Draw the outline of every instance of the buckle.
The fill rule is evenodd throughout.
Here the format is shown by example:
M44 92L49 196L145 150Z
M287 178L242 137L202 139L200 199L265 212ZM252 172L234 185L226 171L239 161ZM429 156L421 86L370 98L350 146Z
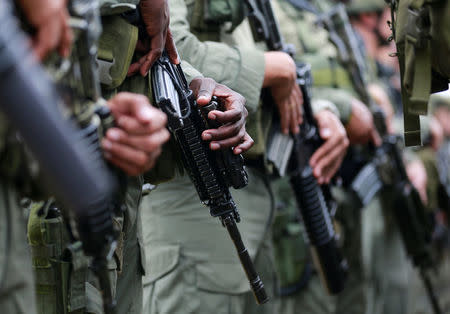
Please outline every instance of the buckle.
M115 64L115 59L112 60L112 62L97 58L96 60L98 65L99 75L100 82L105 85L111 85L113 82L110 72L111 67Z

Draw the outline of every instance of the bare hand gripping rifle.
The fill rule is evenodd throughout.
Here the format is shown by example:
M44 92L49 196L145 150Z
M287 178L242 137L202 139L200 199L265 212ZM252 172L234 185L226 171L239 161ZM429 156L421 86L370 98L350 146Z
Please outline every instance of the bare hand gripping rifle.
M238 211L230 192L229 187L244 188L248 184L247 174L244 168L242 155L234 155L231 149L221 150L217 152L210 150L208 143L202 140L201 135L204 130L220 126L206 119L209 111L220 110L220 103L215 99L208 105L199 109L197 105L192 92L189 88L180 65L172 65L167 56L163 55L155 64L151 70L154 99L161 110L168 115L168 127L177 143L180 149L185 168L195 186L201 201L210 208L211 216L220 218L222 225L226 227L237 251L240 260L249 281L257 303L262 304L269 301L262 281L256 271L250 256L243 242L236 224L240 219Z
M279 129L273 131L268 147L268 158L273 161L279 170L280 175L285 174L283 169L287 169L292 189L295 195L297 203L311 246L313 258L323 284L330 294L336 294L343 290L345 284L348 268L347 262L343 258L336 240L336 235L332 220L332 216L336 210L336 204L333 199L328 185L319 185L309 164L310 158L323 142L320 137L317 123L313 115L310 98L310 89L312 82L310 66L303 64L297 64L297 82L302 90L304 101L303 107L304 111L304 120L301 126L301 132L297 135L282 135ZM283 42L282 36L271 5L270 0L244 0L248 10L248 15L255 40L265 42L269 50L283 51L294 57L294 49ZM274 154L278 154L286 152L287 157L281 157L270 158ZM289 140L293 143L281 149L282 143L289 143ZM273 101L269 94L265 101ZM278 160L287 161L279 164ZM290 146L290 150L285 148Z
M366 205L382 188L394 191L395 201L393 208L393 213L401 234L406 251L419 271L424 283L435 314L442 313L427 272L433 265L433 259L431 249L431 242L433 230L433 225L430 219L417 191L408 179L404 163L403 163L400 145L401 139L397 136L388 134L385 117L382 111L372 100L368 92L365 76L365 61L362 51L357 42L355 33L352 28L344 5L339 4L331 10L321 15L319 21L329 32L330 39L337 48L341 62L350 69L353 84L358 94L372 112L375 125L383 140L382 145L374 149L372 160L368 160L367 166L363 167L352 183L352 188L360 198L362 204Z
M117 181L104 162L97 142L86 136L86 129L82 130L62 113L64 105L46 72L30 57L27 41L6 6L7 2L3 0L0 4L0 61L0 110L17 130L39 164L51 194L55 196L76 223L76 228L86 254L94 257L94 266L111 256L115 246L115 232L112 219L113 194L117 186ZM114 312L105 309L106 314ZM103 273L99 269L98 274Z

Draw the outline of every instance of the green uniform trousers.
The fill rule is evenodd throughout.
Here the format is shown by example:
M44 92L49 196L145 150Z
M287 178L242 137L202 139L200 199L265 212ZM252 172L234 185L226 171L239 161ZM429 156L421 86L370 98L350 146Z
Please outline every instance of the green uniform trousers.
M233 191L233 196L241 215L242 220L238 225L243 239L266 287L268 294L272 297L272 301L262 306L257 306L250 291L249 284L227 232L218 219L210 216L208 208L201 205L193 184L187 176L181 176L167 183L161 184L151 194L149 199L144 199L141 207L148 271L144 279L144 313L196 314L209 313L245 314L250 313L277 313L276 304L273 299L276 283L272 255L270 228L272 208L270 193L261 176L254 171L249 170L249 186L242 190Z
M342 252L349 264L350 269L344 290L336 296L332 296L327 293L321 283L318 275L314 274L305 287L293 295L280 297L280 304L281 309L280 313L285 314L303 313L312 314L323 314L330 313L339 314L343 313L354 314L361 314L365 313L367 305L367 289L364 279L362 253L361 226L361 209L357 206L351 194L340 188L333 188L333 195L339 207L337 216L338 224L337 231L340 235L342 243Z
M411 263L407 259L399 231L394 223L393 218L390 212L393 197L383 191L379 196L372 201L363 212L363 250L366 278L369 287L368 310L367 314L410 314L406 309L409 290L409 282L408 273L411 268Z
M32 314L36 313L36 308L34 290L34 283L31 265L31 260L27 244L26 235L26 220L23 215L23 211L18 202L18 197L14 191L2 180L0 180L0 313L9 314Z
M450 313L450 255L447 248L444 255L437 265L436 272L430 271L433 286L439 303L443 313ZM408 309L407 313L412 314L424 314L433 313L430 301L424 287L424 283L419 277L417 269L412 269L409 275L411 279L411 291L408 300Z

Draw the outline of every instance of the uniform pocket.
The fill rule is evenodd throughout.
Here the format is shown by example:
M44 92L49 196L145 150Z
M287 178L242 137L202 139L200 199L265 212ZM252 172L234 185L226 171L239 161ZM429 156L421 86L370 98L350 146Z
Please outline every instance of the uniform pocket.
M250 286L241 264L219 263L198 263L196 266L196 283L198 288L210 292L232 294L241 294L250 291Z
M163 246L155 246L150 249L147 253L146 259L147 263L146 268L146 274L143 278L143 284L146 285L151 284L163 277L175 269L179 262L180 256L180 245L165 245Z

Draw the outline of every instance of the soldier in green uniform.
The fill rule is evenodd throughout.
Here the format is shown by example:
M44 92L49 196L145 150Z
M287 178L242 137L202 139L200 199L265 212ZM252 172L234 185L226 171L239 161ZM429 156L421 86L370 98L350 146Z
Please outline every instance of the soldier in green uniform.
M286 216L293 201L292 197L285 193L280 193L282 203L287 204L287 208L279 213L277 231L280 236L274 239L277 244L277 260L279 273L284 275L280 293L283 313L294 313L300 308L309 313L364 313L367 306L367 292L364 279L362 255L361 211L352 195L344 190L335 188L332 192L339 204L337 217L343 242L343 253L349 260L349 279L343 292L336 297L327 296L325 291L319 282L319 277L311 272L311 263L308 251L308 245L302 242L298 234L300 226L293 221L286 223ZM328 32L317 23L318 18L322 12L327 12L334 4L324 1L294 1L285 0L274 2L274 7L279 17L280 26L287 41L295 44L298 48L297 55L300 60L311 62L314 82L313 95L335 103L341 114L341 120L344 122L351 145L362 144L370 142L379 143L370 113L364 104L359 101L356 92L353 88L349 70L340 64L339 53L335 47L330 41ZM297 248L290 248L289 243Z
M264 158L266 135L272 109L260 107L260 87L270 88L280 111L282 128L294 133L298 132L298 99L289 99L294 82L295 68L291 58L282 52L264 52L255 47L247 22L242 22L244 15L242 2L230 1L230 7L224 7L220 1L197 1L191 2L179 0L171 3L171 28L181 56L200 70L203 74L211 76L235 89L245 96L250 113L248 133L255 139L255 147L245 156L249 161L249 186L243 190L233 191L233 196L240 210L242 221L239 226L249 251L270 295L274 295L277 288L271 245L271 227L273 204ZM150 273L144 279L145 313L169 312L174 313L208 313L213 311L221 313L278 313L276 300L257 308L233 249L219 225L215 224L199 205L193 188L187 179L178 174L173 181L157 186L147 204L144 200L144 229ZM330 141L329 145L339 152L345 151L345 138L342 126L331 111L322 110L324 138ZM325 182L331 172L323 164L323 160L318 157L318 164L326 170L317 176ZM184 191L174 201L173 190ZM339 163L339 153L337 158L332 158L331 164ZM146 216L146 209L151 209Z
M113 285L113 293L119 300L117 308L118 313L140 313L142 305L142 291L141 278L143 274L143 261L144 255L140 250L140 223L137 209L141 193L142 180L138 175L152 167L161 151L161 144L168 140L169 134L165 127L165 115L150 106L147 97L129 93L117 93L121 91L110 88L104 95L113 96L108 105L119 127L109 129L102 141L102 147L106 159L129 175L125 202L126 206L122 217L116 217L115 221L121 232L118 247L110 266ZM97 289L96 279L88 268L89 261L82 252L74 251L71 259L64 258L71 240L62 217L58 215L52 202L47 202L33 207L29 222L28 232L33 254L33 262L37 278L38 310L43 313L103 313L101 292ZM116 65L110 72L103 75L108 78L118 73L121 77L119 83L125 78L134 48L132 45L131 55L125 53L122 58L115 59ZM105 1L100 8L106 14L120 13L134 9L134 5L121 4L116 2ZM137 28L123 22L122 32L115 35L125 34L126 42L133 44L131 33L137 34ZM73 80L70 73L62 78L57 75L55 77L59 84L70 84ZM90 103L75 108L87 109L92 108ZM89 111L80 110L76 119L86 119L80 113ZM76 53L69 59L77 65ZM54 63L50 59L48 68L54 70ZM81 81L77 81L73 89L79 89ZM108 37L103 37L101 41L108 43ZM99 55L107 49L101 46ZM85 92L91 87L82 86ZM159 15L164 19L164 13Z
M450 166L450 149L448 138L450 134L448 125L448 121L450 104L450 96L448 91L430 95L429 109L437 121L441 122L444 135L444 141L437 151L429 147L423 147L419 150L418 155L424 163L428 173L427 192L428 202L427 206L435 215L438 228L435 228L434 240L435 244L433 247L434 251L436 272L432 277L432 283L435 289L440 306L444 313L450 311L449 287L450 265L448 229L449 190ZM408 301L408 313L420 314L421 313L429 313L433 310L427 296L423 284L415 272L410 273L411 281L411 292ZM441 195L438 191L438 185L441 189Z

